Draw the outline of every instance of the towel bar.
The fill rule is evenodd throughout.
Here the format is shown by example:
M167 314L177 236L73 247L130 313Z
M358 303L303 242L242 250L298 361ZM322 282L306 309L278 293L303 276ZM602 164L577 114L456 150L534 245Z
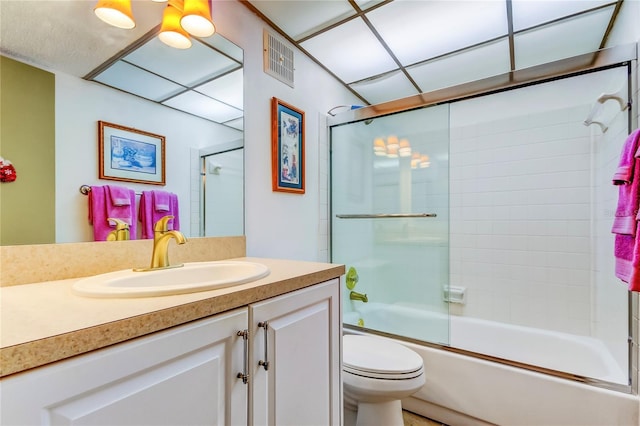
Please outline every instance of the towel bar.
M91 191L91 186L84 184L79 187L79 192L84 195L88 195ZM140 192L135 192L135 195L139 196L142 195Z

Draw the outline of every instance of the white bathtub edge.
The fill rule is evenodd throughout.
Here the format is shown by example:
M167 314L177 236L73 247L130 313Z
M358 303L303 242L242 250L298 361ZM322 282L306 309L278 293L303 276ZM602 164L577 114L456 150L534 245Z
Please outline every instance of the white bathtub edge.
M556 377L420 345L389 339L407 346L422 356L425 365L426 383L423 388L406 401L405 408L426 417L451 425L485 426L489 424L519 426L639 426L639 397ZM349 330L344 331L348 333L365 334Z

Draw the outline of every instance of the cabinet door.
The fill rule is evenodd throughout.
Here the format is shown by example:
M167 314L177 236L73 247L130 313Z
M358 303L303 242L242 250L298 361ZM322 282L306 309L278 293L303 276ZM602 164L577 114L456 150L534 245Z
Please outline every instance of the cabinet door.
M0 423L4 425L80 425L247 425L247 387L236 375L243 370L244 341L236 332L246 329L248 314L245 308L164 331L3 379L0 383Z
M338 279L284 295L250 306L252 377L250 399L250 424L278 426L339 425L342 411L340 358L341 354L341 333L339 291Z

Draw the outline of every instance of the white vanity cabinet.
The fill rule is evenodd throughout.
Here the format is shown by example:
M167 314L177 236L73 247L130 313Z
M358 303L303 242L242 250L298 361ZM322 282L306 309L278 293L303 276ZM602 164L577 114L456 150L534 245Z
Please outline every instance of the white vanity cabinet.
M0 380L0 424L5 425L197 425L339 425L341 413L340 358L339 280L335 279L237 309L8 377ZM266 371L264 364L265 349L268 362ZM249 378L245 384L242 375L247 373Z
M243 368L243 339L237 336L237 331L246 328L248 313L245 308L180 326L3 379L0 383L0 424L5 425L219 425L227 424L242 425L247 423L247 388L236 376Z
M338 279L325 283L287 294L276 298L252 305L249 311L252 337L251 354L252 364L250 425L267 426L341 425L342 405L340 364L341 352L341 328Z

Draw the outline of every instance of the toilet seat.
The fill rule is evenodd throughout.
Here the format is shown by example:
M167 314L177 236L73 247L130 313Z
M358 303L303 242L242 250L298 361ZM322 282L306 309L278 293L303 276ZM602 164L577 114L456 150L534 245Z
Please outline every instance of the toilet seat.
M423 374L423 360L417 353L397 343L370 336L346 335L343 338L343 371L349 373L368 378L392 380L408 380L418 377Z

